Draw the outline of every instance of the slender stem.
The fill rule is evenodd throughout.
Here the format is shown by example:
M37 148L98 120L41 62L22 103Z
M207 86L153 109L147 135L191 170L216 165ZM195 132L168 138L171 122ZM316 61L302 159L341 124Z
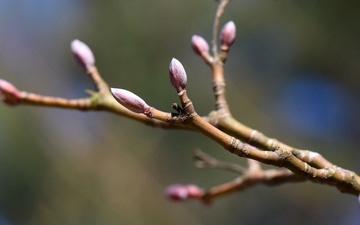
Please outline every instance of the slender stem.
M219 169L226 170L238 173L238 174L242 174L246 173L247 169L237 164L229 163L220 161L212 157L204 152L200 150L196 150L195 155L197 160L195 162L195 166L199 168L214 168Z
M94 109L91 98L72 99L68 99L56 97L46 96L36 94L27 92L22 92L22 103L25 104L35 105L39 106L54 107L65 108L70 109L87 110Z
M96 67L97 66L91 66L87 71L87 73L90 77L95 85L96 89L101 93L109 92L109 87L107 83L103 80L98 71Z
M212 47L213 55L216 61L217 59L218 61L218 49L217 45L218 39L217 41L218 36L218 32L219 22L222 15L226 7L230 0L219 0L219 4L217 9L213 25L213 32Z
M210 201L215 198L235 192L244 190L253 186L260 184L262 184L270 186L279 185L291 182L291 183L298 182L303 182L307 180L306 178L298 176L288 170L277 170L271 169L269 170L257 170L252 171L248 170L248 173L233 180L233 181L209 188L209 189L205 190L204 195L202 198L205 201Z

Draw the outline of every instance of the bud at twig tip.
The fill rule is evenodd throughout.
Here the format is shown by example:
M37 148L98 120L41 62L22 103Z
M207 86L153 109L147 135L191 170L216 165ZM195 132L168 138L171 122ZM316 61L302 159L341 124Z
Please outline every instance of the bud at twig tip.
M186 188L188 191L189 196L193 198L200 198L204 195L204 191L197 186L198 185L192 184L188 184L186 187Z
M5 80L0 79L0 99L6 104L14 106L19 104L21 102L22 98L21 93L14 85L9 82Z
M187 80L187 76L184 68L180 62L177 59L173 58L170 63L169 68L169 74L171 83L174 88L179 92L185 89L186 88Z
M166 196L172 200L176 201L180 201L185 200L187 199L189 194L188 195L188 191L186 187L186 186L179 184L174 184L169 186L168 186L165 191Z
M209 46L205 39L200 36L196 35L193 35L191 41L192 47L195 53L201 56L202 55L205 53L207 53L209 50Z
M85 71L94 66L95 62L95 58L90 48L84 43L76 39L71 42L71 50L74 57L76 61Z
M199 199L203 197L204 193L202 189L200 189L197 185L191 184L186 185L178 184L172 184L167 187L165 191L166 196L171 199L176 201L180 201L185 200L191 198Z
M220 40L222 45L225 45L229 47L234 43L236 35L236 27L233 21L228 21L223 27L220 34Z
M149 110L150 106L145 103L145 101L138 96L131 92L123 89L113 88L110 89L110 90L114 98L122 105L131 111L137 113L144 113Z

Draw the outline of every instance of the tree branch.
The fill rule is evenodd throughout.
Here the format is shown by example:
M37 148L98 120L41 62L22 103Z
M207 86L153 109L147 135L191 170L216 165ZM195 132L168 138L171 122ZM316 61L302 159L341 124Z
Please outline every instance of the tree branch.
M285 167L297 175L319 183L324 183L335 187L342 192L352 194L358 196L360 192L360 177L353 172L335 166L318 169L301 160L293 155L291 151L278 147L272 151L262 151L235 138L227 134L213 126L201 117L197 115L193 104L187 95L186 90L179 90L178 94L184 110L184 112L178 116L172 118L177 121L180 119L184 125L201 133L213 140L230 152L241 157L253 159L260 162L278 167ZM160 117L156 117L157 115L153 114L154 118L161 120L165 122L170 122L170 120L165 121Z
M117 98L114 92L110 92L109 87L100 75L95 65L95 59L90 49L83 43L77 40L73 41L71 46L75 59L92 80L97 91L93 92L89 91L89 98L72 99L44 96L17 90L13 85L6 81L0 79L0 97L4 103L12 106L24 104L82 110L82 111L99 110L111 112L132 119L150 126L167 129L184 129L199 132L210 138L231 153L247 159L248 167L246 168L238 165L221 162L202 152L197 152L198 161L196 165L200 168L215 168L229 170L242 175L231 182L204 190L199 190L191 186L182 187L174 190L190 190L194 191L190 196L207 201L218 196L245 189L260 183L267 185L276 185L289 182L301 182L307 180L334 186L342 192L356 195L360 194L360 178L356 173L336 166L314 151L297 149L267 136L258 131L248 127L233 118L225 95L226 87L224 72L224 65L229 50L235 39L236 30L234 25L231 21L226 24L221 32L221 43L220 54L217 46L219 21L230 0L220 0L213 25L213 32L212 45L213 57L208 53L209 47L205 40L199 37L193 37L193 47L197 54L201 56L207 64L211 67L215 100L215 110L206 117L199 116L186 92L186 85L187 79L185 71L180 62L174 59L171 62L169 70L171 83L177 91L181 106L174 104L175 113L164 112L148 105L141 99L127 91L128 99ZM289 170L276 169L262 170L259 162L279 167L284 167Z

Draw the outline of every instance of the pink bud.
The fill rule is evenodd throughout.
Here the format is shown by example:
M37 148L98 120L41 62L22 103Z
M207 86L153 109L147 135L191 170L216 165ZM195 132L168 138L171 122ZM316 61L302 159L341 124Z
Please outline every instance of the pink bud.
M95 64L95 59L93 54L90 48L84 43L76 39L71 42L71 50L74 57L78 64L85 70L87 70Z
M205 53L209 51L209 46L205 39L200 36L196 35L193 35L191 41L192 47L196 54L197 54L201 56L204 52Z
M166 196L171 199L177 201L179 201L184 200L188 198L188 191L186 187L186 186L178 184L174 184L169 186L168 186L165 191Z
M203 190L201 190L198 186L193 184L188 184L190 185L186 185L186 188L190 197L195 198L201 198L204 194Z
M228 21L223 27L220 34L220 40L222 45L231 46L235 40L236 34L236 27L233 21Z
M150 106L145 103L145 101L138 96L131 92L123 89L111 88L110 90L115 99L122 105L131 111L137 113L144 113L151 108L150 107Z
M0 99L6 104L14 106L20 103L22 99L21 92L13 85L7 81L0 79Z
M172 86L179 92L185 89L186 87L187 80L187 76L184 68L180 62L177 59L173 58L170 63L169 67L169 71L170 79Z

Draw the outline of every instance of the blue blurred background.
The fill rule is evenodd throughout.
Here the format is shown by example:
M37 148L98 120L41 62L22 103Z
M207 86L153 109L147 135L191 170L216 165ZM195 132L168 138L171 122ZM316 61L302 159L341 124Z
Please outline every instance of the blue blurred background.
M12 108L0 104L0 225L27 224L235 224L331 224L356 225L360 220L356 197L339 193L335 188L312 183L288 184L277 187L260 186L216 200L213 206L205 207L195 201L178 204L168 201L163 194L164 187L172 183L195 183L203 187L210 187L234 179L235 175L225 171L199 170L193 167L193 152L197 147L222 160L244 164L244 160L227 153L220 147L201 135L182 131L167 131L156 129L104 112L83 112L60 109L23 106ZM275 0L271 1L232 0L223 17L222 24L232 19L237 26L237 39L230 52L226 66L227 92L233 114L241 122L293 146L317 151L336 164L359 173L360 143L360 25L360 2ZM186 68L188 75L188 92L200 114L205 115L214 108L210 69L191 51L190 40L193 34L201 35L210 42L212 24L217 4L212 0L152 1L38 0L26 1L0 0L0 78L10 81L20 89L41 94L71 98L85 97L84 89L92 89L92 83L73 61L70 51L70 41L80 39L89 45L94 52L100 72L112 87L126 88L140 95L150 104L169 112L171 104L177 101L177 97L168 80L167 68L172 57L178 58Z

